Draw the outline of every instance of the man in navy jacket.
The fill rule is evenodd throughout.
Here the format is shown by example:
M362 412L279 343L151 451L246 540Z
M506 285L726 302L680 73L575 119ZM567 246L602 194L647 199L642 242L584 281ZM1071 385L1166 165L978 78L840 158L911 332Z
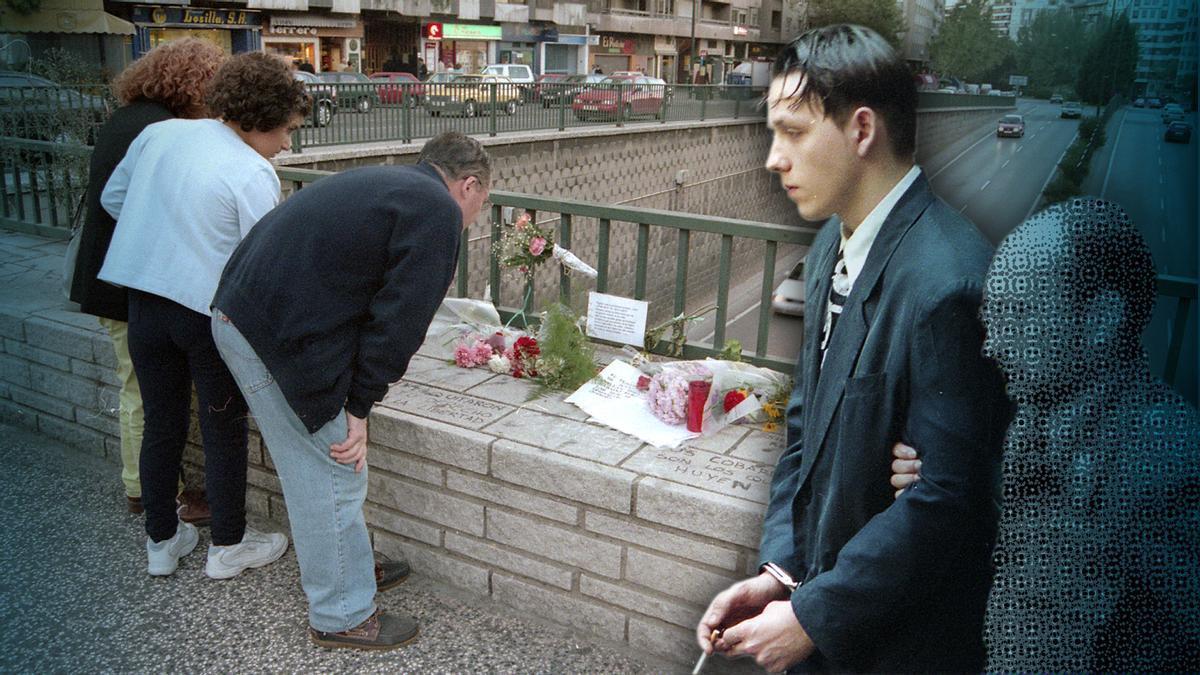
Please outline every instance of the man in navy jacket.
M308 186L263 217L230 258L213 302L213 334L255 417L281 479L309 606L310 636L319 646L382 649L397 647L417 637L417 622L410 616L376 610L373 559L363 514L367 485L367 418L371 408L405 372L453 278L462 230L477 218L490 190L491 158L475 139L450 131L427 142L416 166L378 166L341 172Z
M914 164L916 91L906 64L878 34L858 26L838 25L811 30L793 41L775 63L768 98L768 125L775 135L767 162L807 221L829 219L813 243L806 267L807 321L796 386L789 405L787 448L775 470L760 552L762 574L734 585L715 598L696 628L700 647L733 656L750 655L767 670L979 671L985 664L982 621L992 577L991 557L998 514L995 496L1003 435L1010 415L997 369L981 353L983 333L979 318L983 279L993 250L976 228L931 193L927 179ZM892 445L899 442L921 449L924 478L894 501L889 482Z

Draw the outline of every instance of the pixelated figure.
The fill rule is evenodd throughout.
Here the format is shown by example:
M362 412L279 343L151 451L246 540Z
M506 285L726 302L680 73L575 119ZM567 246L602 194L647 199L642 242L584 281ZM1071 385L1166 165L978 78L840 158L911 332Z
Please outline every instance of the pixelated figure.
M1154 307L1155 271L1147 245L1120 206L1094 198L1079 198L1047 208L1017 227L999 247L988 274L982 313L987 332L984 352L998 361L1007 378L1007 391L1018 407L1006 441L1003 469L1003 508L996 555L997 573L986 614L990 669L1010 671L1117 670L1199 670L1200 664L1200 425L1196 410L1152 374L1139 340Z

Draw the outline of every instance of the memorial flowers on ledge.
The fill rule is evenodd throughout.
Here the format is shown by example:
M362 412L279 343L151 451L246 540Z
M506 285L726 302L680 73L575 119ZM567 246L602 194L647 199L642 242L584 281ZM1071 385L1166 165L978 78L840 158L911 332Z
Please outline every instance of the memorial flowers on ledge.
M511 227L504 228L500 239L492 249L502 267L515 270L528 280L532 280L536 268L553 256L553 238L550 231L539 226L533 221L529 212L523 212Z

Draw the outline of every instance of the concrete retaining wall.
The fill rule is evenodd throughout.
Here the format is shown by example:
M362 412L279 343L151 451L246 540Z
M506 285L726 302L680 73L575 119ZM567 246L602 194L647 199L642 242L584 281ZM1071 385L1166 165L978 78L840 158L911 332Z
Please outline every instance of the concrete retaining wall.
M370 487L366 516L378 550L407 556L416 571L545 618L672 659L691 659L696 653L690 633L707 601L724 586L754 571L758 537L772 468L781 449L781 436L743 425L675 451L656 450L627 435L587 422L587 416L557 395L533 400L532 384L481 370L461 370L422 353L414 358L407 375L371 413ZM32 429L107 459L113 465L110 480L120 481L115 360L109 339L93 317L65 311L56 291L64 244L7 233L0 238L0 276L8 283L0 305L0 421ZM247 504L249 512L285 522L288 514L268 449L251 433ZM189 484L200 484L203 460L194 423L185 455Z

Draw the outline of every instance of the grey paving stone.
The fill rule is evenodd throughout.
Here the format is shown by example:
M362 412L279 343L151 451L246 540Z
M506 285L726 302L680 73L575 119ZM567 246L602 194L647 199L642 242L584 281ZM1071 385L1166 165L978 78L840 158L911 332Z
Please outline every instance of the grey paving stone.
M636 487L636 516L645 520L670 526L757 550L765 507L761 504L718 494L688 486L650 477L641 479Z
M774 466L686 446L674 449L646 447L640 450L621 464L622 468L635 472L689 485L704 490L751 501L766 505Z
M485 432L519 442L614 466L643 444L639 439L607 428L526 410L519 415L515 415L485 427Z
M492 474L502 480L573 500L621 513L629 513L631 509L632 489L637 474L621 469L523 444L500 440L492 446Z

